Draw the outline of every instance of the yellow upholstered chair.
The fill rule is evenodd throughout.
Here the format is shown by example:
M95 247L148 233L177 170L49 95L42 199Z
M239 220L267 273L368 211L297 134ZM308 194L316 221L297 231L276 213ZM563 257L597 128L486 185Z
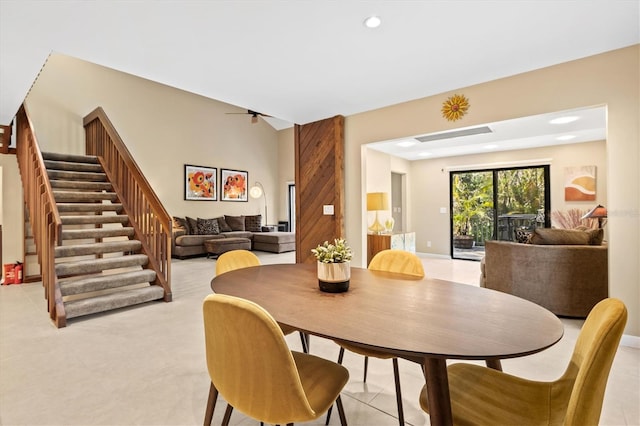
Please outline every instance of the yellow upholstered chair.
M233 270L262 265L259 259L253 252L246 250L233 250L224 253L219 256L216 261L216 276ZM308 353L308 338L304 333L300 332L301 343L303 350L303 352ZM285 325L281 325L282 330L285 335L287 335L297 331L295 328Z
M610 369L627 320L627 309L620 300L609 298L600 302L590 311L577 340L572 357L564 374L558 380L550 382L539 382L516 377L502 372L472 364L458 363L448 367L449 386L454 425L496 425L500 424L523 425L598 425L605 389ZM423 409L428 412L426 389L422 388L420 403Z
M317 419L336 401L342 424L346 424L340 396L340 392L348 381L348 371L341 365L312 355L291 351L278 324L266 310L251 301L227 295L215 294L206 297L203 303L203 310L207 366L211 381L211 388L204 424L210 424L218 392L229 403L222 423L227 425L234 408L259 421L272 424L289 424Z
M223 273L238 269L255 266L259 266L261 264L259 259L253 252L246 250L233 250L224 253L219 256L216 261L216 276L223 274Z
M369 270L385 271L403 274L408 276L408 278L423 278L425 274L422 262L415 254L406 251L389 249L378 252L372 259L368 267ZM383 359L392 359L393 364L399 424L404 425L404 417L398 365L398 360L394 355L378 351L365 348L345 342L339 341L340 349L338 363L342 364L345 349L364 356L364 382L366 382L368 369L368 357L373 357ZM330 416L330 411L327 418L327 423Z

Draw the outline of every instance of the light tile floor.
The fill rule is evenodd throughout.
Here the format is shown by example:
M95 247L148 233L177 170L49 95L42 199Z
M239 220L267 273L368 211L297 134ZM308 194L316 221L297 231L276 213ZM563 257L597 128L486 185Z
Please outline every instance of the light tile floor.
M65 329L56 329L48 319L41 284L35 283L0 287L0 425L202 425L209 383L205 365L201 303L210 290L209 283L214 274L215 261L199 258L172 262L172 272L174 301L170 303L154 302L143 306L71 321ZM371 359L367 383L362 382L363 358L347 352L344 363L350 370L351 378L342 395L349 425L374 426L397 425L397 415L391 361ZM611 372L601 417L602 425L640 425L639 402L639 376L640 350L620 346ZM529 357L503 361L504 371L536 380L553 380L562 373L569 359L582 320L563 320L566 329L564 338L550 349ZM417 398L424 381L419 366L401 360L400 367L406 423L413 425L429 425L429 417L420 409ZM423 256L427 275L478 286L479 263ZM335 343L312 336L311 353L337 360L338 349ZM280 254L259 253L262 263L294 263L294 253ZM235 425L258 425L237 411L230 422ZM213 424L219 424L224 410L224 403L218 402ZM292 348L300 349L299 336L293 334L287 337ZM308 424L324 425L324 417ZM333 414L331 424L339 424L338 416Z

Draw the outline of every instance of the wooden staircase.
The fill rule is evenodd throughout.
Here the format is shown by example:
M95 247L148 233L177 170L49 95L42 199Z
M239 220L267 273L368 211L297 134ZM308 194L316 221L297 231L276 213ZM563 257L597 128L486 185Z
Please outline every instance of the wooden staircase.
M102 109L98 107L84 118L86 156L41 152L27 109L23 104L15 118L16 148L11 148L16 156L23 185L24 200L28 213L25 219L25 257L38 265L40 279L43 285L49 316L57 327L65 327L68 319L144 303L156 300L171 301L171 218L140 170L121 138ZM3 145L7 129L2 129Z
M134 228L129 225L129 217L123 213L123 206L96 157L47 153L42 155L62 224L62 245L55 247L55 270L67 319L147 302L164 298L164 288L152 284L157 278L155 271L146 268L149 260L147 255L139 253L143 243L134 238Z

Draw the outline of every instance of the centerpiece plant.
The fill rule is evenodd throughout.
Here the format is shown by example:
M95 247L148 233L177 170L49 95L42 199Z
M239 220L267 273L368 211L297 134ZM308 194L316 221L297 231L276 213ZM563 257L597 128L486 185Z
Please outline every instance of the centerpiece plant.
M349 287L350 275L350 262L353 254L345 239L337 238L331 244L328 240L311 250L317 260L317 271L320 290L325 292L336 293L347 291Z

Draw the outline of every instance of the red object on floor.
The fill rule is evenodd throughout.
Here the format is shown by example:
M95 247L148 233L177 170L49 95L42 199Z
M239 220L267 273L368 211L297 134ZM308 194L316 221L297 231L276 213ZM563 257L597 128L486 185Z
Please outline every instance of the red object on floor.
M13 284L21 284L23 281L23 264L19 262L15 264L14 269L14 279Z
M14 283L15 275L15 264L4 264L4 279L3 284L6 285L12 284Z

